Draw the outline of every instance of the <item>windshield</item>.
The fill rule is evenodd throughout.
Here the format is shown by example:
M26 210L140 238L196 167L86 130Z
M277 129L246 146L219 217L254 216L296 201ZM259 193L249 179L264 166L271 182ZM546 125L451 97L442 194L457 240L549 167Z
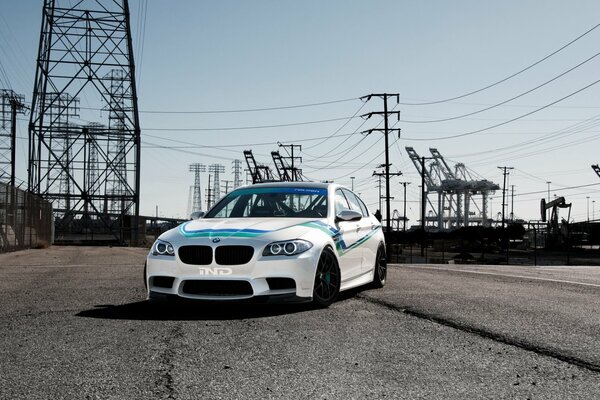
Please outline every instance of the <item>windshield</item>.
M254 188L250 187L231 192L206 214L203 218L237 218L248 217L271 218L275 217L290 218L322 218L327 216L327 189L321 188L275 187L264 187Z

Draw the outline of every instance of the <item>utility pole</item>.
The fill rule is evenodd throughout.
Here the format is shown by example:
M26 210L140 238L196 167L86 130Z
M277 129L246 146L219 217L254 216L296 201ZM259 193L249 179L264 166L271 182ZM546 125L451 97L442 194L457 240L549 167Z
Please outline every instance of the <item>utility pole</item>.
M548 187L547 203L548 202L550 202L550 187L551 181L547 181L546 183Z
M222 182L226 183L225 184L225 191L224 195L227 195L229 192L230 184L234 181L228 180L223 180Z
M380 94L371 94L361 97L361 100L368 101L373 97L378 97L383 99L384 105L384 112L372 112L362 115L363 118L369 118L375 115L382 115L384 120L384 129L378 129L374 128L363 132L369 134L375 131L383 132L385 137L385 164L386 192L386 231L390 232L391 213L390 200L390 174L389 169L390 165L389 158L389 140L388 138L390 131L398 131L398 138L400 135L400 129L390 129L388 125L388 117L391 115L396 115L399 122L400 116L400 111L388 111L388 98L392 97L396 99L396 104L399 104L399 94L393 94L384 93Z
M588 196L586 196L587 204L587 222L589 223L590 218L589 217L589 201L590 197Z
M425 182L425 157L421 157L421 216L421 228L423 236L421 243L421 256L424 256L425 244L425 239L426 205Z
M382 176L386 176L384 172L380 172L374 171L372 175L373 176L377 176L378 178L379 199L379 210L381 213L382 205L382 192L381 194L382 186L382 180L381 182Z
M376 176L378 177L379 199L379 207L380 213L382 208L382 204L381 202L383 197L381 191L382 193L382 176L386 176L386 172L380 172L374 171L372 175L372 176ZM389 173L389 176L399 176L403 173L399 171L394 173ZM386 200L386 207L389 206L389 200L393 199L393 197L389 197L385 196ZM384 166L383 164L382 164L377 167L380 168ZM386 226L389 226L389 220L386 224Z
M515 190L514 192L515 185L511 185L512 192L511 197L511 221L514 221L514 198Z
M355 177L353 175L351 178L350 176L351 182L351 190L354 191L354 181Z
M283 147L286 152L290 156L281 158L285 159L289 159L291 161L290 166L291 164L291 177L292 181L301 181L301 170L296 168L295 161L298 160L301 164L302 160L302 157L296 157L294 151L295 147L296 148L301 151L303 147L300 145L290 144L288 145L278 142L278 147ZM291 151L287 151L289 147Z
M502 195L503 193L502 202L502 228L506 227L505 226L505 209L507 205L505 202L506 188L507 178L509 174L509 170L515 169L512 167L503 166L505 167L497 167L502 170L503 170L503 184Z
M403 215L403 232L406 232L406 224L407 220L406 213L406 199L407 201L406 194L406 186L411 183L410 182L404 182L406 181L400 182L399 183L403 185L404 192L403 199L403 210L404 208Z

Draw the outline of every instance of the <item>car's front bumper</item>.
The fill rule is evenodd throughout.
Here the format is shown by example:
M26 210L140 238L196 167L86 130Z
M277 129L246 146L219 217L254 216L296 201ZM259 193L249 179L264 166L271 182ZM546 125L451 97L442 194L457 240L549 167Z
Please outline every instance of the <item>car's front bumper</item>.
M178 256L155 256L150 254L147 259L147 269L146 278L148 286L148 297L175 296L188 299L207 300L242 300L257 297L291 296L294 298L310 300L312 296L316 267L320 253L317 249L313 248L304 253L294 256L262 256L257 248L249 263L241 265L218 265L214 262L209 265L192 265L183 263ZM289 283L293 281L293 287Z

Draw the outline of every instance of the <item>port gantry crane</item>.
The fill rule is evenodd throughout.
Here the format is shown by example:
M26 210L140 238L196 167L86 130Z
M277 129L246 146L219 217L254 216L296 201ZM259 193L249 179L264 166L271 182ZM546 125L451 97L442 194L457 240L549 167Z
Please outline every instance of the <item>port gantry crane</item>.
M496 184L487 180L477 180L473 178L463 163L456 164L453 171L439 151L435 148L430 148L431 157L427 157L429 161L429 167L422 165L422 159L412 147L406 147L406 151L418 172L424 179L426 187L425 192L428 202L433 211L433 216L423 216L430 225L434 225L437 230L444 230L455 229L463 226L478 225L489 226L492 220L488 218L488 204L489 194L501 188ZM437 193L437 208L429 197L429 193ZM480 216L473 216L477 214L470 211L471 205L478 209ZM481 208L473 197L481 194Z

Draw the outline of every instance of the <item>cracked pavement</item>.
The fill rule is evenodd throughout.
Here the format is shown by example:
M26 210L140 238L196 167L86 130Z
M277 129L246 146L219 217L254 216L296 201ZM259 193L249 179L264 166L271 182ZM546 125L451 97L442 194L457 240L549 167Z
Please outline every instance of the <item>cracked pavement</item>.
M157 304L145 302L142 275L145 249L66 247L0 254L0 286L3 297L0 307L0 399L88 398L93 399L304 399L425 398L429 399L500 398L600 398L599 353L598 287L576 285L577 282L597 284L598 270L490 269L443 267L391 266L388 285L382 290L351 291L328 309L312 309L304 305L198 304Z

